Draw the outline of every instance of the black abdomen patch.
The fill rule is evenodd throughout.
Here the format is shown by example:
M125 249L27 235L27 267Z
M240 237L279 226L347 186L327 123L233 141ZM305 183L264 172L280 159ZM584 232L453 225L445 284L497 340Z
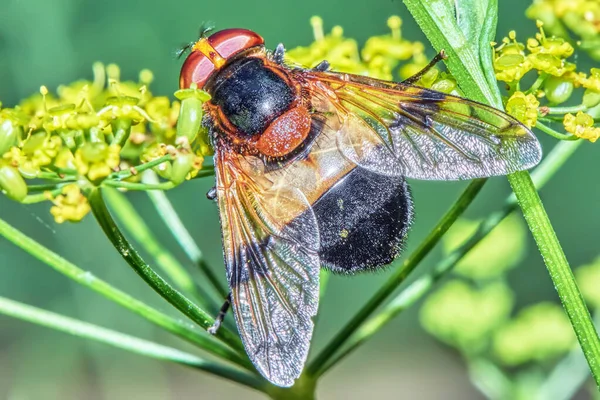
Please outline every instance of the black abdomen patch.
M400 254L408 230L412 221L413 213L412 201L409 189L404 177L380 175L357 166L330 189L312 206L317 219L320 236L320 258L323 267L339 273L352 273L379 268L388 264Z

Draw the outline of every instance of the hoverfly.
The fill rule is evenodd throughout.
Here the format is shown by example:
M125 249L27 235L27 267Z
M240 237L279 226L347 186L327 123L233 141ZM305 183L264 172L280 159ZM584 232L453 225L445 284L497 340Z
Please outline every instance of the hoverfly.
M541 158L541 148L533 133L512 117L489 106L412 85L421 74L400 83L330 71L326 60L311 70L284 65L284 47L280 44L272 53L266 50L262 36L246 29L227 29L202 38L194 44L181 69L180 88L189 88L193 83L213 96L205 105L204 125L208 128L215 155L216 187L208 196L218 202L225 262L230 294L211 332L215 333L231 302L238 330L248 355L260 373L276 386L291 386L301 373L307 356L319 299L319 268L348 274L379 269L399 256L413 217L413 206L406 178L433 180L456 180L507 174L535 166Z

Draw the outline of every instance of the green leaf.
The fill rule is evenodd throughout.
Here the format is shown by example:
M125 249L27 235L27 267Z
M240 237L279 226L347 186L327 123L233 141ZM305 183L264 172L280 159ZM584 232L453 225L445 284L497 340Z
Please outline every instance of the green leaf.
M493 73L490 43L494 37L497 18L497 0L469 0L453 2L446 0L440 0L424 2L420 0L405 0L404 3L436 49L445 51L448 56L446 64L462 90L468 98L501 108L500 96Z
M71 334L77 336L108 344L118 348L156 359L169 361L193 367L262 391L266 390L267 386L263 380L255 376L227 366L205 360L192 354L173 348L94 325L8 299L0 297L0 313Z

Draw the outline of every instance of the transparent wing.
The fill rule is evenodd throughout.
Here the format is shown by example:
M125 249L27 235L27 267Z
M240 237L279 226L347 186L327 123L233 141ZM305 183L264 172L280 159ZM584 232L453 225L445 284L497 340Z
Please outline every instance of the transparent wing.
M339 150L351 161L360 166L382 174L401 175L417 179L452 180L502 175L530 168L537 164L541 157L541 147L533 133L511 116L485 105L442 93L413 86L346 74L297 70L300 79L304 81L316 114L326 116L328 129L337 130Z
M244 158L217 147L215 162L217 173L217 187L228 281L231 289L233 310L239 332L247 353L260 373L273 383L282 386L291 386L301 372L307 356L313 329L313 318L317 313L319 290L319 234L316 220L311 208L303 193L295 187L274 184L259 171L253 171Z

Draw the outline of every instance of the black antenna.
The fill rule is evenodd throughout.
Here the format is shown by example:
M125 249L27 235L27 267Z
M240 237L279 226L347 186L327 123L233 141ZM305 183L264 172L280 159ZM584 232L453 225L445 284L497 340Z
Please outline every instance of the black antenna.
M198 40L208 37L209 33L214 30L214 23L210 22L203 22L199 29L199 33ZM174 54L177 59L180 59L183 55L187 54L196 42L190 42L180 46L179 48L175 50Z

